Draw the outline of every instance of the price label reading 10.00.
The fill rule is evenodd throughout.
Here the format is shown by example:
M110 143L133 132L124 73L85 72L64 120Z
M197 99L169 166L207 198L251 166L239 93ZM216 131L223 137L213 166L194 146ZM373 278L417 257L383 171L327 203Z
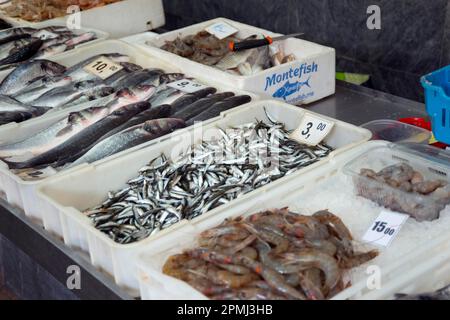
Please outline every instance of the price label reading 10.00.
M331 131L334 126L334 122L312 115L306 114L303 118L299 127L292 133L291 138L292 139L304 144L315 146L321 142Z
M117 72L123 69L123 67L119 64L118 64L111 60L103 56L84 67L84 70L99 77L104 80L110 77Z

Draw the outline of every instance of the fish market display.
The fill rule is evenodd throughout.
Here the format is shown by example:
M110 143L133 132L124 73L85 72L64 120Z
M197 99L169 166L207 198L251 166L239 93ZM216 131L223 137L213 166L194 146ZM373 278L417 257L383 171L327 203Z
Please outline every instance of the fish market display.
M379 251L355 252L352 243L352 235L340 218L328 211L321 211L309 216L293 213L286 208L279 210L271 210L254 214L246 218L241 217L224 221L221 225L201 233L198 241L199 247L187 250L183 253L169 257L162 270L166 274L186 282L211 299L226 300L277 300L281 299L320 300L331 298L352 284L344 282L343 275L347 270L357 267L377 257Z
M408 294L396 294L395 296L396 300L450 300L450 286L448 286L434 292L406 295Z
M0 85L0 123L23 120L40 115L52 109L66 108L84 102L85 109L71 113L66 117L28 138L18 142L0 146L0 158L16 173L26 180L40 179L49 174L85 163L91 163L117 153L163 136L198 121L203 121L219 115L223 111L251 101L251 97L246 95L235 96L233 92L218 93L215 88L207 87L193 93L186 93L168 86L171 82L187 78L181 73L167 73L159 69L145 69L130 62L129 56L112 53L94 56L68 68L47 60L36 60L22 65L9 74ZM106 57L124 67L106 79L101 79L83 69L86 66L100 57ZM41 172L45 168L51 168L55 170L45 173ZM26 104L32 100L33 105Z
M250 123L225 131L219 130L222 137L190 146L188 151L171 161L164 155L154 159L139 171L139 176L129 181L126 188L109 194L105 202L95 208L88 210L85 214L91 218L96 228L109 235L114 241L124 244L141 240L184 219L192 219L233 200L242 195L312 164L327 156L333 149L323 144L313 147L309 147L289 139L290 132L284 128L283 124L272 121L268 124L261 122Z
M120 1L121 0L95 0L91 1L81 0L11 0L9 6L3 9L4 13L11 17L23 19L32 22L38 22L59 17L66 16L68 7L74 5L78 6L82 10L86 10L106 5Z
M23 27L8 29L0 32L0 69L10 68L30 59L46 59L56 54L61 53L74 48L78 45L97 39L95 32L86 32L81 34L77 34L64 26L50 26L41 28Z
M426 180L422 174L414 169L409 165L405 163L400 163L395 165L389 166L378 172L368 169L361 169L360 176L366 179L358 179L357 186L358 194L392 210L408 214L420 221L431 221L439 218L439 213L446 205L450 203L450 193L447 182L442 180ZM431 199L432 205L424 205L422 199ZM391 188L382 187L383 185L389 186ZM395 190L393 193L391 187Z
M221 70L234 74L247 76L252 75L269 68L296 60L295 56L291 55L285 55L279 44L235 52L229 52L229 41L239 41L233 36L220 40L206 31L202 31L194 35L190 35L183 38L178 37L173 41L167 41L165 45L161 47L161 49L209 66L213 66ZM256 39L259 37L255 35L245 39L246 40Z

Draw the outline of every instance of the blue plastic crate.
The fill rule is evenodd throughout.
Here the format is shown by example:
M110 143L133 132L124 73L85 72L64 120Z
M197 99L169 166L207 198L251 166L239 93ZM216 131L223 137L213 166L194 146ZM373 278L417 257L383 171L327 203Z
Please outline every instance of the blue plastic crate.
M426 108L427 112L431 118L433 132L437 140L450 145L450 65L422 77L421 82L425 90L425 94Z

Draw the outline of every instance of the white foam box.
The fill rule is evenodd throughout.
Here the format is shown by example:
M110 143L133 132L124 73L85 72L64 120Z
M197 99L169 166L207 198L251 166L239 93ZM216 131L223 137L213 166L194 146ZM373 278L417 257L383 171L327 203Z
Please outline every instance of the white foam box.
M434 292L450 285L450 243L448 235L445 234L430 241L427 246L420 248L405 260L403 264L399 264L389 272L383 272L380 287L372 290L365 290L368 292L360 298L366 300L391 300L396 298L395 294L407 294L414 295Z
M141 296L142 299L169 299L174 300L197 299L207 299L202 294L184 282L163 274L162 267L170 256L197 246L198 235L203 231L217 226L226 219L249 215L269 209L289 207L290 211L306 215L310 215L318 211L327 209L338 216L350 230L355 240L354 245L357 250L365 252L376 248L381 253L377 258L344 274L346 280L351 281L352 285L334 297L335 300L352 299L362 299L375 291L366 285L372 281L374 270L380 272L382 285L389 287L392 281L397 281L395 288L399 290L398 281L394 278L402 273L413 272L411 277L415 279L415 271L411 271L418 261L428 261L435 258L442 249L444 243L448 243L450 239L448 232L450 228L450 206L441 213L441 218L432 222L419 222L413 219L408 220L390 247L385 248L364 242L362 238L380 213L385 209L364 198L358 197L353 187L352 178L343 173L342 168L348 162L373 148L387 146L388 142L379 141L366 143L334 157L327 163L294 179L290 179L278 186L273 185L257 192L255 196L244 201L232 203L225 211L212 215L201 217L189 225L158 238L147 246L147 252L139 256L137 262ZM421 256L417 257L417 252L422 252ZM432 278L431 273L426 279Z
M219 130L259 120L268 121L265 111L275 120L284 123L289 130L295 129L300 123L303 116L312 113L298 107L272 100L255 102L224 112L211 123L203 126L201 132L194 128L151 146L117 158L81 167L76 171L51 178L37 188L39 208L45 219L62 230L64 240L67 245L88 252L93 265L113 275L117 284L136 293L138 284L134 262L137 255L156 239L167 233L178 233L184 227L191 224L187 221L183 221L140 242L124 245L116 243L105 234L93 227L91 220L84 215L84 211L103 202L109 191L118 190L126 186L126 182L138 175L138 170L163 153L170 158L175 157L186 150L191 144L201 142L203 138L220 136ZM310 166L303 168L289 176L280 179L268 185L280 186L288 179L295 179L304 173L316 169L334 157L370 139L371 135L369 131L343 122L322 117L335 122L335 126L324 142L336 149L328 157ZM244 202L255 193L261 192L266 186L238 198L233 202ZM203 216L213 216L225 210L228 205L223 205L209 212Z
M309 41L293 38L280 42L286 54L294 54L298 60L271 68L250 76L243 76L231 74L220 70L214 67L204 65L160 49L168 41L172 41L177 38L195 34L216 23L223 22L228 24L239 30L236 36L243 39L251 35L258 34L268 35L272 37L281 36L279 34L223 18L219 18L156 36L143 36L136 39L136 43L156 56L180 66L183 66L194 75L207 75L214 79L247 91L253 92L263 97L276 98L295 105L306 104L319 100L335 93L335 50Z
M165 18L162 0L124 0L104 6L82 11L79 17L82 28L95 28L109 33L112 38L119 38L157 28L165 25ZM30 22L22 19L9 17L0 11L0 17L6 20L14 26L34 26L39 23ZM67 23L72 24L73 17L69 16L46 20L45 23ZM1 7L7 6L7 3Z
M44 214L39 208L36 196L36 186L46 180L32 181L26 181L9 170L7 165L0 160L0 192L3 193L9 203L25 212L26 216L43 225L57 235L62 235L61 227L53 225L53 220L46 220ZM73 65L94 55L115 52L130 56L130 61L139 65L145 68L160 68L168 72L183 72L180 69L150 56L145 52L126 43L119 40L108 40L99 43L77 49L50 59L67 66ZM23 140L44 129L64 118L70 113L86 108L85 103L77 106L54 112L50 112L42 116L20 123L11 123L0 127L0 145L9 144ZM158 143L160 139L156 139L147 143L124 151L110 157L114 158L121 155L149 145ZM202 82L202 79L197 79L198 82L207 84L216 87L219 91L230 91L231 89L223 85L210 82ZM245 94L247 93L239 90L232 90L237 94ZM184 129L173 132L172 135L180 134ZM251 95L253 100L257 99L257 96ZM76 170L75 167L69 170Z

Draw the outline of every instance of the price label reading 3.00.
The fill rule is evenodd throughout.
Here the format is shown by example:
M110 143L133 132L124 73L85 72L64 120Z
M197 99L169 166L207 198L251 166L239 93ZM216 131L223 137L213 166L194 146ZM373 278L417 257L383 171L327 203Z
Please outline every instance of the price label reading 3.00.
M362 239L366 242L386 247L388 247L393 240L397 235L403 225L409 217L409 215L388 211L382 211L375 221L371 226Z
M207 88L207 86L192 81L190 80L184 79L168 84L167 86L177 89L183 92L190 93L194 93L200 90Z
M110 77L117 72L123 69L123 67L122 66L107 58L102 56L86 66L84 70L99 77L104 80Z
M331 131L334 126L334 122L329 121L313 115L307 114L303 118L299 127L292 133L291 138L301 143L309 145L314 146L322 142L325 138Z

